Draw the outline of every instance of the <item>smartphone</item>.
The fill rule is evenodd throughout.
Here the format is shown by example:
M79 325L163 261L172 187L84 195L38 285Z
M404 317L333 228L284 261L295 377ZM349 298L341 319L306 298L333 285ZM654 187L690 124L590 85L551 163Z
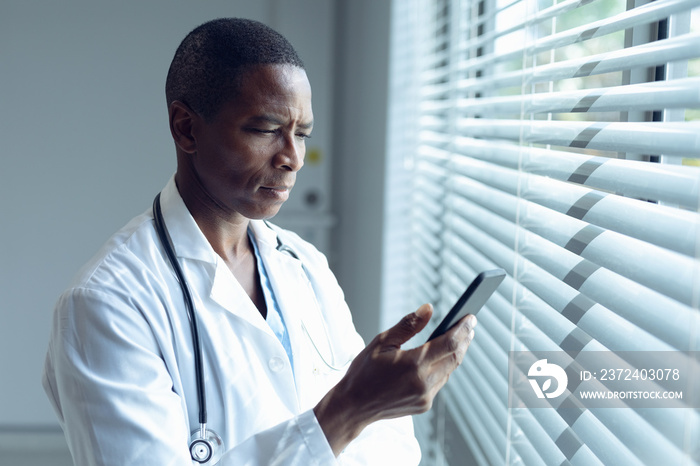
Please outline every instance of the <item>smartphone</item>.
M483 306L504 279L506 274L504 270L500 268L481 272L477 276L471 283L466 290L426 341L430 341L446 332L451 328L461 319L469 314L476 314Z

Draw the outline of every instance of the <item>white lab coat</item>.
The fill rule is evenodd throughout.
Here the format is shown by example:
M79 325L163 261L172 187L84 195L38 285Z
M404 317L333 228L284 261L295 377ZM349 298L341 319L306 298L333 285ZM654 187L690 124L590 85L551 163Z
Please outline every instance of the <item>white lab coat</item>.
M208 425L224 439L225 451L221 465L417 465L420 455L410 417L371 424L336 460L311 409L344 374L330 369L319 356L319 352L331 363L342 367L365 346L355 330L344 297L322 254L292 233L253 220L252 227L290 336L294 367L292 372L285 350L221 258L213 250L187 210L172 179L161 194L162 211L197 309L204 355ZM44 387L57 413L76 465L192 465L188 449L190 431L199 427L192 340L181 290L156 235L151 210L137 217L116 234L85 267L57 303L43 378ZM277 251L277 234L301 259ZM303 322L319 351L301 327Z

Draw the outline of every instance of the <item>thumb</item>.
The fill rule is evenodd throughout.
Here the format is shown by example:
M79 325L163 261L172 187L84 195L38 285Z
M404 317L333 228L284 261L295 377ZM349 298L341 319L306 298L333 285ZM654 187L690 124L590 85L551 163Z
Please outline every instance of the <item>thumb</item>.
M423 329L429 321L433 312L433 308L431 304L423 304L419 309L412 313L405 316L394 326L384 332L383 339L383 343L386 345L399 347Z

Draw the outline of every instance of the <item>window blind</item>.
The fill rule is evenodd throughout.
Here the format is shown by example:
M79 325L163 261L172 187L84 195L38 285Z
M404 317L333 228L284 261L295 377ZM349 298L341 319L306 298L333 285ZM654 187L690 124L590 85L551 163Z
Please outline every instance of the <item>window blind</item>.
M463 363L444 388L432 411L415 419L426 465L464 465L472 457L476 464L585 465L699 464L700 415L697 409L633 408L589 408L568 404L556 409L521 408L508 390L511 379L521 368L509 366L509 351L659 351L657 365L663 366L663 350L693 357L700 348L700 2L696 0L563 0L402 0L393 3L389 157L386 279L401 304L412 307L431 301L441 318L480 270L503 267L509 275L479 315L478 333Z

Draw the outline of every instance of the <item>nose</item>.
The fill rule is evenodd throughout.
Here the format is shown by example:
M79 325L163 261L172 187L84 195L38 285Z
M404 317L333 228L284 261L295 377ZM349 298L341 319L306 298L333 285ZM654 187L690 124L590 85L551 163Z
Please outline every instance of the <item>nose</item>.
M274 160L275 168L282 169L288 171L295 172L302 168L304 163L305 149L305 141L292 134L290 135L285 135L283 139L283 145L276 155Z

